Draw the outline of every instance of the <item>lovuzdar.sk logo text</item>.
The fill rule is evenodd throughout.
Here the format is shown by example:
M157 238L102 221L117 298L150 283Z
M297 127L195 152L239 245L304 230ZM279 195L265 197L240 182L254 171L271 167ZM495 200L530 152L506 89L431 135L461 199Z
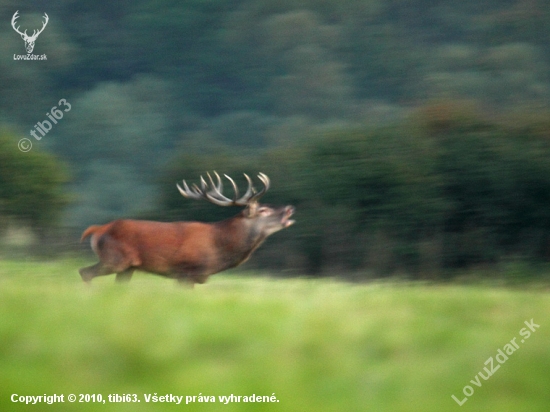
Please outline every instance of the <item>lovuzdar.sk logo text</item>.
M19 17L17 10L12 17L11 24L13 28L21 37L25 43L26 55L18 55L14 54L14 60L47 60L46 54L40 55L36 55L32 53L34 49L36 40L48 24L49 18L45 12L43 18L42 28L38 30L36 29L33 30L33 34L29 36L26 28L22 33L20 30L20 26L16 26L17 22L16 21Z

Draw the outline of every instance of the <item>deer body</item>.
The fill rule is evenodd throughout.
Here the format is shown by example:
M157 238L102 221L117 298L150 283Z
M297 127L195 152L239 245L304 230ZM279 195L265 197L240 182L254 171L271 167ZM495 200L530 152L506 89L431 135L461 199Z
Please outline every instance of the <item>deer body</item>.
M234 217L216 223L186 222L165 223L161 222L132 220L119 220L100 226L91 226L82 234L82 240L91 235L91 247L101 260L97 264L80 270L81 277L87 283L94 277L115 273L117 281L129 280L136 269L176 279L181 282L194 283L204 283L208 276L239 265L247 260L269 235L294 223L290 218L294 211L292 206L273 208L257 204L258 194L253 193L251 184L246 201L246 209ZM217 194L221 194L221 179L219 185L207 193L204 184L201 193L190 191L185 183L187 192L180 188L184 196L196 198L212 198L216 204L229 201L231 205L240 205L226 198L221 199ZM252 193L252 201L248 199ZM268 181L264 193L269 185Z

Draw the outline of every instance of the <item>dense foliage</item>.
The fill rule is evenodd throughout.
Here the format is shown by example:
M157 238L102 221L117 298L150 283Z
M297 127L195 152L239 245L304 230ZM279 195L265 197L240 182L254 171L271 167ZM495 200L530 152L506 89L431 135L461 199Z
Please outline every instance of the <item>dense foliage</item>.
M173 188L176 181L215 169L236 175L264 171L273 177L274 185L267 201L297 204L300 224L279 236L279 247L259 251L272 266L319 272L331 267L353 270L373 267L379 274L411 269L423 274L441 268L499 261L506 256L547 258L548 216L543 207L548 196L548 117L550 102L550 10L545 0L472 1L380 0L216 0L108 2L34 1L21 5L11 0L0 0L0 20L7 23L0 28L0 123L24 136L63 97L73 107L35 147L54 152L70 164L74 175L69 188L73 201L63 212L63 225L76 229L122 216L148 216L166 220L174 218L216 219L231 212L198 204L187 205ZM20 36L7 24L18 9L22 28L40 27L43 12L51 19L36 43L35 53L47 53L47 61L13 61L11 55L25 53ZM25 208L13 207L7 212L19 215ZM52 200L51 210L60 211L60 205ZM9 201L27 204L23 197ZM33 222L50 220L33 216ZM8 191L14 180L0 189Z
M8 219L14 218L24 224L32 226L36 229L54 225L67 203L67 197L63 192L63 185L67 179L63 167L55 157L50 154L37 151L31 151L25 154L18 150L17 141L12 133L0 130L0 233Z
M182 177L196 177L214 165L225 173L237 175L242 171L262 170L272 177L274 187L266 197L266 202L297 205L297 225L270 240L281 244L266 249L262 261L280 268L288 267L313 272L332 271L335 267L350 271L369 268L379 273L410 272L425 276L435 275L436 270L499 262L511 256L539 260L550 258L550 213L548 206L550 199L550 122L509 125L484 119L464 108L440 104L424 108L399 126L376 129L333 130L322 137L293 147L267 151L242 163L238 155L209 153L180 156L173 164L165 178L163 215L172 218L222 218L224 212L213 206L209 208L183 199L172 185Z

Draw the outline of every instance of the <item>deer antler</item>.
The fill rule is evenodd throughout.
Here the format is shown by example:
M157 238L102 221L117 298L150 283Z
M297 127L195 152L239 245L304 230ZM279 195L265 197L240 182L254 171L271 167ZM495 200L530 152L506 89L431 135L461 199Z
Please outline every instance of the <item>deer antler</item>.
M177 185L177 188L184 197L198 200L203 199L220 206L247 206L258 201L267 191L270 186L270 180L267 175L259 172L258 177L265 186L260 192L256 192L251 179L248 175L244 174L248 182L248 186L247 190L243 196L239 198L239 192L236 184L232 178L225 174L224 176L229 180L233 187L234 193L233 199L228 198L222 194L223 188L222 180L217 172L213 171L217 179L216 184L209 173L207 173L209 185L202 176L200 177L201 185L200 189L195 183L190 189L185 180L183 180L183 188Z
M43 17L45 20L41 29L37 31L38 30L33 30L33 34L31 37L31 39L36 39L40 33L44 30L49 20L49 18L47 14L45 12Z
M43 17L45 20L41 29L39 30L33 30L33 35L28 37L27 33L27 29L23 32L20 31L19 28L21 26L15 27L16 21L20 16L18 15L18 11L16 11L13 16L11 22L13 29L25 39L30 41L35 40L38 36L45 28L49 21L49 17L45 12Z
M19 18L18 13L18 9L14 14L12 18L11 24L13 28L16 32L22 36L24 36L28 37L25 29L25 32L23 33L19 30L19 26L17 27L15 26L16 22L16 20Z

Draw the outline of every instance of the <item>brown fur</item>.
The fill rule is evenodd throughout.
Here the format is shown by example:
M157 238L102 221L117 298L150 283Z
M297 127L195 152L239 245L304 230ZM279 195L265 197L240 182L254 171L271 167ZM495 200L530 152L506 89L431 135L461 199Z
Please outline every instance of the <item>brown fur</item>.
M244 211L232 218L217 223L183 222L168 223L136 220L117 220L101 226L92 225L83 232L81 241L90 236L92 248L99 258L100 262L92 266L80 269L80 273L84 282L90 282L93 277L117 273L116 281L128 281L136 269L176 279L181 282L196 283L204 283L209 275L237 266L247 260L255 249L271 234L290 225L288 217L293 213L293 208L289 206L278 209L264 207L264 214L250 217Z

